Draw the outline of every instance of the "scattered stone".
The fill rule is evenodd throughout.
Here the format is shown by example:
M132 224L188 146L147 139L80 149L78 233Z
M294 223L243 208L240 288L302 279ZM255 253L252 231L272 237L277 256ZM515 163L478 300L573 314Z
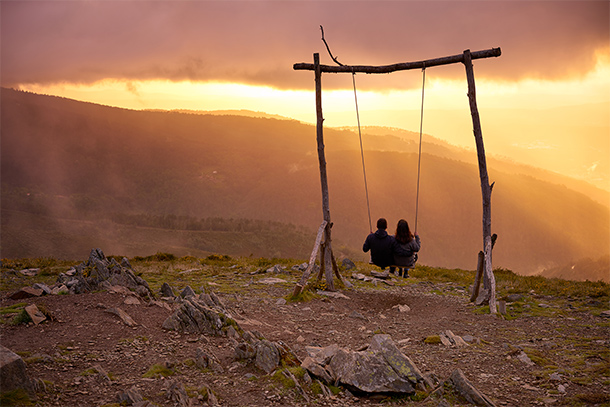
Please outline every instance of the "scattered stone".
M22 358L4 346L0 345L0 388L3 393L19 389L25 390L31 397L35 396L35 385L33 380L31 380L26 370L26 365Z
M120 308L116 307L118 308L109 308L104 311L110 313L117 315L127 326L132 327L137 325L137 323L124 311Z
M19 274L30 277L37 276L40 271L40 269L38 268L28 268L30 269L25 269L18 271Z
M136 386L132 386L131 388L123 392L118 395L118 400L119 404L124 405L135 405L136 403L144 401L144 399L138 390Z
M328 291L318 290L316 294L321 295L333 298L340 299L345 299L349 300L349 297L343 294L338 292L334 292Z
M191 401L189 397L183 384L175 380L169 382L167 386L166 393L166 398L171 401L176 403L176 406L183 407L191 407L192 405Z
M205 394L204 401L208 403L206 404L211 407L215 407L220 405L216 397L210 388L206 385L204 385L203 388L205 390Z
M460 347L467 346L467 343L459 336L454 334L451 330L448 330L438 335L442 343L446 346L453 346Z
M164 282L161 287L160 289L160 293L162 297L170 297L168 298L176 297L172 288L168 283Z
M558 385L558 392L564 394L566 393L566 388L563 384L559 384L561 385Z
M345 270L350 270L356 268L356 266L354 262L348 258L344 258L342 261L342 266L343 266Z
M52 290L51 294L54 295L68 294L70 292L67 286L63 284L60 284L53 287Z
M465 376L463 372L459 369L455 369L452 373L448 381L468 402L477 406L491 407L495 407L495 404L487 397L478 391Z
M254 346L250 343L246 342L242 342L237 345L234 349L235 354L237 359L240 360L248 360L254 358L256 355L256 350Z
M288 282L286 280L278 278L265 278L258 281L258 282L262 284L269 284L284 283Z
M127 287L116 285L112 285L107 281L103 281L100 285L100 286L108 291L108 292L113 293L128 295L132 294L131 289L130 291Z
M99 365L95 365L94 368L98 373L98 378L100 381L109 383L112 381L111 380L107 372L98 364Z
M475 301L475 305L480 306L489 304L489 294L490 296L489 290L482 288L481 289L478 296Z
M280 306L285 305L286 305L287 302L286 299L282 298L280 298L276 301L276 305Z
M196 294L193 289L189 286L187 285L180 294L181 297L184 298L195 297L196 295Z
M400 313L401 312L408 312L412 309L407 305L406 304L402 305L399 304L394 306L393 305L392 309L398 309Z
M132 296L128 296L124 301L124 304L129 305L139 305L142 303L136 297Z
M477 343L477 344L481 343L481 340L470 335L465 335L461 338L467 343Z
M352 311L349 315L350 319L351 318L361 319L367 321L369 320L362 314L356 311Z
M389 270L379 271L372 270L371 272L370 272L373 277L384 280L390 278L390 275Z
M525 352L521 351L520 352L516 357L519 360L529 366L532 366L536 364L529 358Z
M509 302L517 302L523 299L523 296L520 294L510 294L506 296L506 300Z
M200 268L191 268L193 269L189 269L179 272L179 274L188 274L193 272L203 270Z
M606 318L610 318L610 310L605 310L607 311L603 311L600 313L600 317Z
M44 292L43 289L30 287L23 287L18 291L10 295L9 298L15 300L23 299L42 296Z
M554 372L549 377L550 380L555 381L561 381L563 380L562 376L558 373Z
M201 369L209 369L217 373L224 373L224 369L214 354L210 352L209 353L205 351L201 348L197 348L195 357L194 361L196 366Z
M38 309L38 307L34 304L32 304L25 307L26 312L30 317L36 326L42 322L48 318Z
M294 265L290 268L294 271L304 272L307 268L308 267L308 263L305 262L298 265Z
M277 274L284 273L288 273L286 269L282 266L278 264L277 264L272 267L267 269L266 272L267 273L273 273Z
M307 355L303 361L301 365L306 370L315 377L321 380L326 383L332 383L333 380L329 373L322 365L318 363L313 359Z
M47 284L41 283L36 283L32 285L32 288L36 289L40 289L43 290L43 295L50 295L51 293L51 288L46 285Z
M164 302L155 300L153 300L147 305L152 306L158 306L165 309L169 311L172 311L172 307L168 304Z

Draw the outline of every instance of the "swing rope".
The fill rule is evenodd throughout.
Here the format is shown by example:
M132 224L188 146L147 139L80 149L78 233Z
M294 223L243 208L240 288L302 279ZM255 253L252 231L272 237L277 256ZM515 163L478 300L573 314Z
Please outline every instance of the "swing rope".
M414 232L417 233L419 205L420 180L421 168L421 155L423 132L424 99L425 93L425 64L422 70L422 87L421 98L420 121L419 148L418 146L418 167L417 176L416 201ZM371 231L373 230L370 209L370 205L367 180L365 164L362 141L361 128L355 78L355 72L352 70L352 75L354 95L356 111L358 130L361 154L364 181L369 225Z
M422 139L423 123L424 105L425 77L425 64L422 70L422 85L421 100L420 123L419 148L418 155L418 164L417 181L416 204L415 218L414 233L417 233L417 223L418 219L419 199L420 183L421 157Z
M354 92L355 103L357 120L359 137L360 144L361 156L363 170L364 182L366 198L368 214L368 218L370 230L372 233L372 225L370 207L368 189L364 158L362 141L360 120L359 116L359 112L357 96L355 78L355 72L352 71L353 86Z

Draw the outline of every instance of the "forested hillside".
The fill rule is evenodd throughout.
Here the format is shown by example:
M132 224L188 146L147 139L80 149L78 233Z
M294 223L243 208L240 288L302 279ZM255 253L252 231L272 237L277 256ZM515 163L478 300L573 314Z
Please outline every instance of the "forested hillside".
M111 242L127 256L174 250L179 254L210 252L224 249L211 244L211 231L193 226L214 218L246 222L272 222L277 246L267 252L257 233L245 229L226 232L239 236L239 255L307 257L322 217L318 162L314 126L291 120L224 115L207 115L171 112L133 111L2 89L2 257L50 256L49 249L64 247L64 256L71 256L69 248L72 241L94 245L96 241ZM600 203L608 193L571 179L561 183L562 177L489 157L490 180L495 183L492 196L492 229L499 237L494 253L494 266L508 268L525 275L585 258L597 259L609 253L609 208ZM421 262L427 265L473 269L482 244L481 197L476 155L427 136L423 148L418 230L422 238ZM377 217L386 216L392 228L401 217L414 222L417 159L417 142L414 133L392 129L364 129L363 138L373 225ZM357 134L349 129L324 129L335 251L364 259L360 249L369 228L360 154ZM190 229L136 224L133 219L164 219L171 215L192 220ZM147 241L147 231L154 230L156 247ZM298 241L299 248L280 247Z

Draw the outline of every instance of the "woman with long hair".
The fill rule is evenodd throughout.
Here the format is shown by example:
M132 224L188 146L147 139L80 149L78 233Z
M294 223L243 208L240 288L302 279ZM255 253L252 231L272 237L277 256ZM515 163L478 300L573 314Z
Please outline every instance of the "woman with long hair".
M408 270L414 266L417 259L417 253L420 249L421 243L419 235L412 233L406 220L400 219L398 222L396 229L395 238L402 248L409 251L412 255L406 256L394 255L394 265L398 267L399 271L399 275L405 278L409 278Z

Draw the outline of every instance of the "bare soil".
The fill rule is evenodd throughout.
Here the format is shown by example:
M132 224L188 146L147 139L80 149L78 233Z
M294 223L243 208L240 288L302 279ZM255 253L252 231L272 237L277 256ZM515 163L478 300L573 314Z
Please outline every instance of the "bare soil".
M608 348L610 333L607 321L585 309L559 305L554 316L524 316L511 320L488 314L475 313L465 289L451 284L433 284L423 281L399 281L394 277L395 285L358 284L356 288L342 291L349 299L320 296L306 302L278 305L277 301L291 292L291 284L259 285L239 295L216 292L244 330L257 330L270 340L285 342L301 359L306 355L305 346L326 346L334 343L353 351L369 343L375 333L387 333L424 373L432 373L442 382L456 369L461 369L476 388L499 406L564 405L590 405L608 398ZM16 301L2 293L1 308L19 302L35 303L53 315L56 320L34 325L0 324L0 340L2 345L23 356L31 378L45 380L48 389L37 394L39 406L102 406L117 403L119 394L134 386L153 405L176 405L166 397L167 382L179 380L194 395L193 405L206 405L193 392L205 385L212 389L221 406L284 406L439 405L439 399L414 400L394 396L356 397L344 391L330 398L310 392L308 402L293 388L288 388L251 364L235 360L233 346L228 338L171 332L162 329L162 324L172 311L158 305L126 304L127 294L100 292L88 294L48 296ZM461 348L425 343L424 339L448 330L459 336L469 335L481 341ZM188 362L195 357L197 347L216 355L225 373L200 370ZM167 363L176 373L169 377L143 378L152 365ZM520 348L533 349L544 359L530 366L516 358ZM122 308L137 322L137 326L129 327L105 308ZM113 380L105 381L91 369L97 366L103 368ZM545 369L560 373L561 378L553 381ZM605 366L606 372L591 373L597 365ZM411 311L401 312L396 305L408 305ZM453 398L449 405L467 405ZM537 297L536 301L553 304L551 300ZM579 351L584 339L587 347ZM168 304L175 309L179 304Z

